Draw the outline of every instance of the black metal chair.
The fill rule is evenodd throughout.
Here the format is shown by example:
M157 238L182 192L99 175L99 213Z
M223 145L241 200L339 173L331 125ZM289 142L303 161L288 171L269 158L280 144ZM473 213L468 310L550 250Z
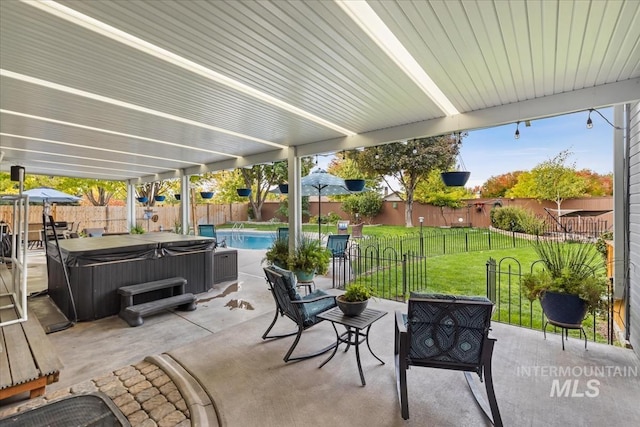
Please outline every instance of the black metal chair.
M342 282L346 284L347 270L348 266L347 257L347 247L350 234L344 234L332 235L334 234L328 236L327 243L327 247L330 251L332 256L332 286L335 287L336 283L336 278L338 278L338 285L340 282L341 273L343 278ZM336 259L338 262L338 267L336 271Z
M289 237L289 228L287 227L278 227L277 230L277 238L279 239L288 241Z
M213 237L216 241L215 247L226 247L226 238L221 241L218 240L217 235L216 229L214 224L198 224L198 234L203 237Z
M335 343L313 353L299 356L292 357L292 353L300 340L302 332L323 321L315 316L320 313L336 307L335 297L321 290L316 290L303 297L298 294L293 273L275 266L264 268L266 278L276 304L276 312L273 320L262 336L263 339L276 339L296 335L295 339L283 359L286 362L311 358L322 354L334 348ZM282 334L269 335L279 316L286 316L296 324L296 330Z
M403 419L409 418L406 372L410 366L428 367L464 371L465 377L476 400L486 416L496 426L503 426L494 391L491 369L491 361L495 339L488 337L491 316L494 305L490 300L482 297L462 297L450 295L424 294L412 293L408 303L408 313L405 315L396 310L395 329L395 355L397 384ZM479 375L480 381L484 379L489 406L475 383L471 373Z

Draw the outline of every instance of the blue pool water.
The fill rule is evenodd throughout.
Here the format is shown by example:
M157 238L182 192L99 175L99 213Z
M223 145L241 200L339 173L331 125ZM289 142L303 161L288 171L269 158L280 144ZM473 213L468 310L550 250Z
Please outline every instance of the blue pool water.
M275 238L275 232L239 231L218 230L216 234L219 241L226 239L227 246L238 249L268 249L272 244Z

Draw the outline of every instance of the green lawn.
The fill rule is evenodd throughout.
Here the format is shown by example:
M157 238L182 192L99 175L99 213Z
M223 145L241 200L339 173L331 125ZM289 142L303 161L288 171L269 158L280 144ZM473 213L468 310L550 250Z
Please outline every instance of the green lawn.
M426 275L426 292L486 296L486 263L490 257L500 262L499 271L511 271L511 275L499 274L497 280L499 298L493 318L499 321L538 329L542 329L542 311L538 301L530 302L521 295L519 275L529 272L531 264L538 259L534 249L525 241L514 239L510 236L491 232L486 229L424 227L422 231L424 237L422 249L415 245L408 248L418 254L423 252L427 260L407 263L407 281L411 289L416 289L413 283L423 283ZM402 270L399 261L393 262L380 261L382 266L371 276L360 276L358 280L372 286L381 298L402 299ZM407 245L401 250L397 246L399 241L407 242L420 234L420 227L409 228L402 226L374 225L370 226L364 225L363 235L372 237L384 247L393 247L397 253L403 253ZM275 222L271 223L246 223L243 228L273 231L288 224ZM599 319L597 329L597 341L606 343L606 337L599 332L605 320ZM588 336L592 337L593 319L590 315L584 323ZM336 233L336 224L322 224L322 233ZM318 224L303 224L303 231L315 233L318 229ZM508 249L480 250L487 247L487 241L490 237L492 247L502 247ZM225 224L218 228L231 228L234 224ZM364 248L368 241L364 239L359 242ZM578 333L570 332L572 336L578 337Z

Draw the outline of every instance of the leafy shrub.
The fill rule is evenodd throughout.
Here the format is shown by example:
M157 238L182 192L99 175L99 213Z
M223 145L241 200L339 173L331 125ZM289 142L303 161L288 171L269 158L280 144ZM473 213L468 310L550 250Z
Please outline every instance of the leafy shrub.
M377 215L381 212L383 204L382 197L376 192L371 191L367 191L360 196L360 202L359 213L364 217L369 219L369 223Z
M525 210L525 214L520 218L521 222L521 226L525 233L535 235L543 235L545 231L545 221L541 218Z
M357 216L355 215L360 213L360 204L358 195L348 195L343 201L341 207L344 212L350 214L353 220Z
M608 246L606 242L608 240L613 240L613 233L612 231L608 231L603 233L598 237L598 238L595 244L596 248L597 251L602 255L606 262L607 258L607 254Z
M145 232L144 226L137 224L136 225L131 227L130 232L132 234L144 234Z
M377 215L379 214L382 209L383 204L382 197L377 193L372 191L368 191L358 195L352 195L344 199L342 206L342 210L350 214L354 219L357 213L362 217L367 218L369 223Z
M545 223L544 220L536 216L526 209L518 207L503 207L501 208L492 209L490 213L491 224L496 228L504 230L539 235L544 232Z

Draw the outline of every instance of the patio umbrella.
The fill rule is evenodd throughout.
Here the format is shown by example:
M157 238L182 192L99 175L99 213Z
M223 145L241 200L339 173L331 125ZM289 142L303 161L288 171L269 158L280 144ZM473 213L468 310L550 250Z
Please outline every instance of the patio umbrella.
M325 196L351 194L351 191L348 190L343 179L328 173L322 169L317 169L301 179L301 192L303 196L318 196L318 224L319 240L321 240L321 197Z
M351 194L356 192L347 189L344 179L328 173L323 169L317 169L306 176L301 178L301 196L318 196L319 219L321 215L321 197L326 196ZM282 194L277 186L269 191L275 194ZM320 220L318 222L319 239L321 239L321 223Z
M70 203L77 202L81 200L81 198L47 187L39 187L29 190L23 191L23 195L28 195L31 202L40 203Z

